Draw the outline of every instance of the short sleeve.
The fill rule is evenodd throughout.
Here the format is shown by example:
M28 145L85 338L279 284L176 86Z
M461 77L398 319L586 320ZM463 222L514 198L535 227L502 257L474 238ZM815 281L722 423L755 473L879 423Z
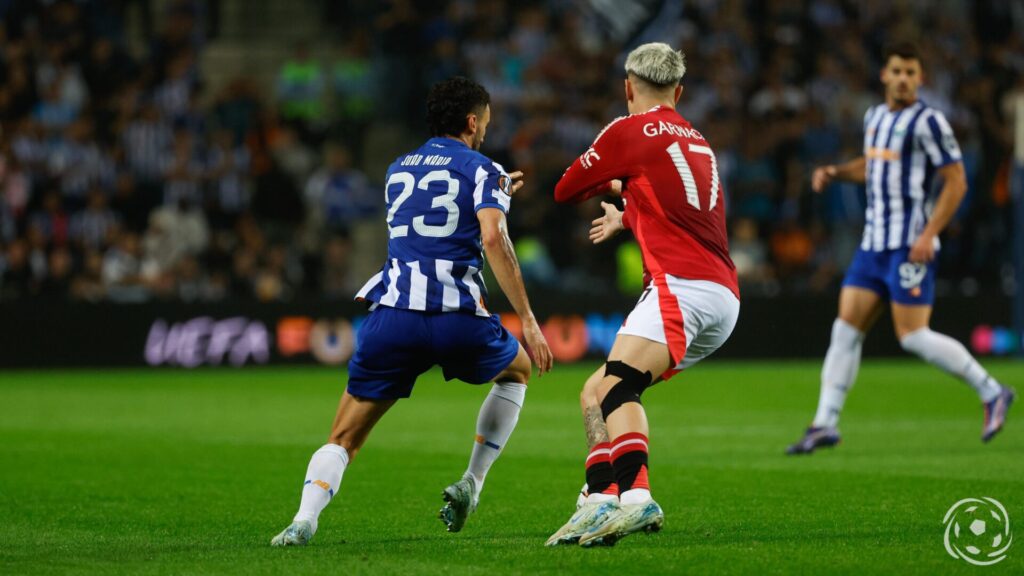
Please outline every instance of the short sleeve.
M866 132L868 128L869 123L873 113L875 111L875 107L869 107L866 111L863 119L863 123L864 131Z
M950 125L942 113L938 111L930 111L919 124L917 130L921 145L928 157L931 164L937 167L945 166L962 160L962 154L958 143Z
M475 186L473 194L474 202L474 210L478 211L483 208L497 208L507 214L510 208L511 198L511 179L502 166L485 158L477 165L474 175L474 182Z

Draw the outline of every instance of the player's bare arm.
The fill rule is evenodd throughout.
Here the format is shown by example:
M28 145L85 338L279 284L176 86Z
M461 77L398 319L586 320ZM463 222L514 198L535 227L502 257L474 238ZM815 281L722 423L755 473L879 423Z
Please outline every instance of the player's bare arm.
M866 179L866 159L862 156L841 164L828 165L819 167L815 169L812 175L812 188L816 193L820 193L832 182L837 180L863 184Z
M512 241L508 236L506 216L501 210L493 208L483 208L477 212L484 251L499 284L522 322L524 338L541 375L550 370L553 364L553 356L530 306Z
M935 256L935 247L934 240L945 228L952 219L966 195L967 187L965 171L962 162L957 162L939 168L937 172L942 178L944 183L927 225L915 242L909 254L909 261L916 263L924 263L932 261Z
M595 244L599 244L615 236L625 228L622 221L623 213L615 205L605 202L601 202L601 206L604 211L602 216L592 221L592 227L589 233L590 240Z

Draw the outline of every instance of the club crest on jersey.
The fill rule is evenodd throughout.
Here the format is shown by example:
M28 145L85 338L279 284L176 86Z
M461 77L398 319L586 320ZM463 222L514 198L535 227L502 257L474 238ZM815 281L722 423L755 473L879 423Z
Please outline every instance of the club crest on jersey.
M497 184L499 190L506 195L510 195L511 178L503 174L498 177Z
M943 136L943 145L946 150L954 154L959 155L960 153L960 149L956 137L952 134L947 134Z

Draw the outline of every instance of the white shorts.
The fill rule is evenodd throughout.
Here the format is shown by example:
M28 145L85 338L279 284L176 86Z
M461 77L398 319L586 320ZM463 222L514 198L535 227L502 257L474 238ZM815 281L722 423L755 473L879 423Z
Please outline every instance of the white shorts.
M737 321L740 305L738 298L727 288L715 282L699 280L688 280L667 275L662 279L653 280L642 295L633 311L627 317L617 334L637 336L667 345L675 366L661 376L665 379L695 364L717 350L729 337Z

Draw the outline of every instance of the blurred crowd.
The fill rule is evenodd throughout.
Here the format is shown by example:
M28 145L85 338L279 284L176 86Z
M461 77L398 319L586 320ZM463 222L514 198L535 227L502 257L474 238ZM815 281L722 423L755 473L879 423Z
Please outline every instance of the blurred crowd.
M554 182L608 121L624 113L622 64L627 51L640 41L663 40L683 49L688 63L680 112L711 141L727 195L732 249L745 293L824 292L834 289L861 235L863 193L857 186L835 185L819 196L809 192L810 169L860 154L863 112L882 97L877 79L882 46L893 39L914 39L926 57L924 100L946 112L961 142L970 185L969 197L945 237L939 272L947 291L976 292L979 285L1010 289L1009 165L1012 146L1011 98L1024 94L1024 40L1021 3L996 1L696 0L692 2L635 1L629 6L580 0L482 1L342 0L309 4L322 12L323 29L296 44L268 90L241 75L208 94L200 57L209 45L219 3L170 0L144 54L131 54L125 41L125 12L134 2L0 1L0 300L42 297L133 302L153 299L290 301L301 297L348 298L383 257L383 167L426 137L423 99L432 82L460 73L482 82L492 94L492 123L482 152L527 176L527 186L515 197L509 223L530 285L597 293L634 292L640 281L638 253L628 237L595 249L586 238L596 205L560 206L551 199Z

